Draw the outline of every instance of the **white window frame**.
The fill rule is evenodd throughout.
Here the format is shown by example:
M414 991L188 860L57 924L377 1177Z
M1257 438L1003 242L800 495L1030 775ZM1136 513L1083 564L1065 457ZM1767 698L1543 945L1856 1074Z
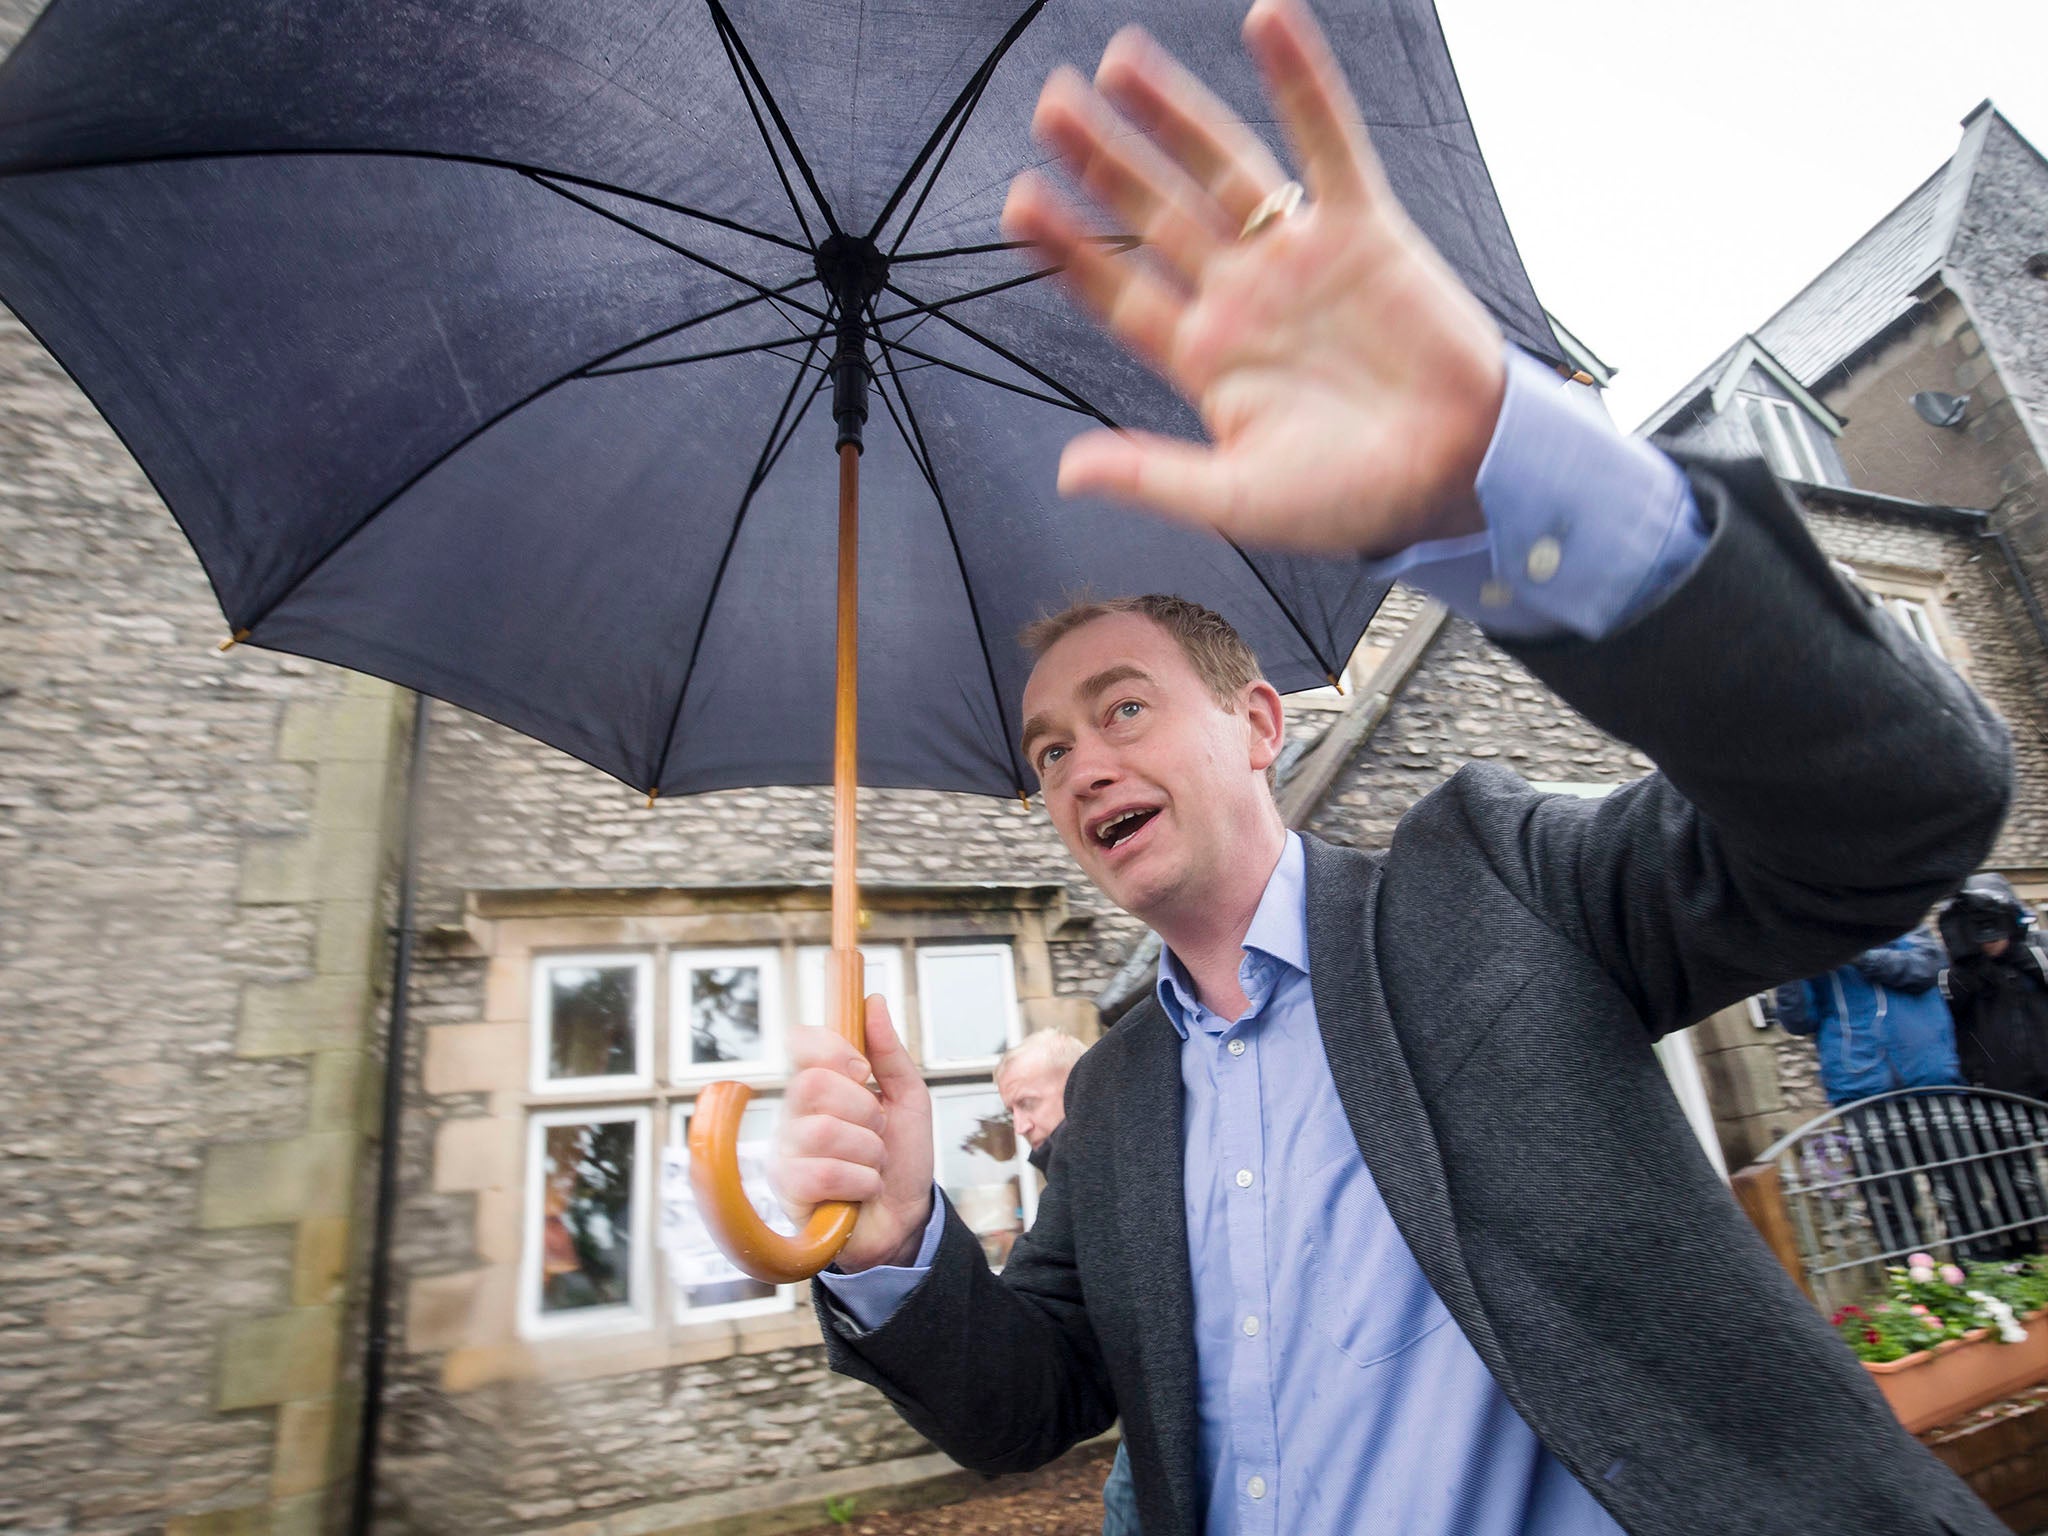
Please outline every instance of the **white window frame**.
M1946 659L1946 652L1929 602L1924 599L1901 596L1886 596L1882 600L1895 619L1908 633L1937 655Z
M524 1227L518 1306L520 1335L533 1339L638 1331L653 1327L650 1210L651 1105L633 1105L614 1108L591 1107L538 1111L529 1113L523 1195ZM629 1239L628 1302L549 1315L541 1309L539 1292L544 1242L543 1190L546 1130L553 1126L629 1122L635 1126L633 1182L629 1199Z
M919 1061L926 1070L953 1073L991 1073L1003 1053L966 1058L938 1057L933 1054L935 1032L928 1003L933 991L927 982L930 957L955 958L990 956L1001 959L1005 1051L1018 1045L1022 1040L1021 1021L1016 995L1015 952L1012 943L958 943L919 944L917 948Z
M556 1097L601 1092L652 1089L654 1078L655 973L652 954L642 951L601 951L536 955L532 973L530 1083L533 1094ZM553 1029L551 971L579 967L635 970L636 976L635 1058L639 1070L634 1073L553 1079L547 1075Z
M709 946L671 950L669 964L669 1082L679 1085L696 1085L726 1079L745 1081L778 1077L785 1071L783 953L779 946ZM696 1063L689 1060L690 1034L688 1013L691 997L688 976L695 970L755 966L761 974L760 1007L763 1055L753 1061Z
M662 1256L669 1325L684 1325L743 1317L769 1315L794 1309L802 1285L778 1286L771 1296L742 1301L695 1306L686 1303L670 1256L665 1249ZM699 1101L694 1097L669 1103L669 1139L664 1155L679 1153L687 1170L688 1155L687 1124ZM756 1098L748 1107L767 1106L780 1112L781 1094Z
M1745 402L1745 410L1750 426L1772 467L1784 478L1825 485L1830 482L1803 420L1800 408L1789 400L1745 390L1737 396Z
M866 994L880 992L884 997L900 1037L910 1028L905 1002L906 946L898 943L859 946L866 965L864 987ZM829 1027L828 985L830 946L800 946L796 952L798 1004L794 1017L802 1024L814 1027ZM876 969L881 962L890 964L894 975L887 985L875 985Z
M973 1095L992 1095L1001 1098L989 1078L971 1078L965 1080L930 1086L929 1093L935 1102L933 1117L935 1180L943 1190L943 1160L945 1151L939 1140L940 1117L935 1101L951 1098L963 1098ZM1035 1221L1038 1192L1035 1171L1029 1164L1027 1148L1021 1136L1015 1136L1016 1150L1012 1161L1019 1187L1022 1216L1021 1232L1029 1230Z

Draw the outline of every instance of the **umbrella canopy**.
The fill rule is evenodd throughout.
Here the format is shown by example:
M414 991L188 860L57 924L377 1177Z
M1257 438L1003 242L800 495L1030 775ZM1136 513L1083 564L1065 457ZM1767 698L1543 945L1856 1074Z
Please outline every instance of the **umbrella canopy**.
M1217 608L1242 631L1283 691L1339 671L1383 593L1360 563L1262 551L1054 493L1057 448L1094 421L1197 436L1193 412L1077 312L996 230L1010 178L1046 158L1026 132L1038 85L1057 61L1094 59L1129 7L997 0L874 7L761 0L55 0L0 71L0 294L79 382L147 471L199 554L232 630L258 645L330 660L456 702L561 748L639 788L670 793L832 778L834 463L830 363L843 310L858 309L871 381L863 483L860 766L868 783L1012 794L1031 782L1016 745L1022 623L1082 592L1173 591ZM1396 194L1513 340L1547 358L1556 351L1499 212L1429 0L1331 0L1321 8ZM1254 72L1233 46L1240 0L1182 0L1147 19L1246 118L1264 116Z

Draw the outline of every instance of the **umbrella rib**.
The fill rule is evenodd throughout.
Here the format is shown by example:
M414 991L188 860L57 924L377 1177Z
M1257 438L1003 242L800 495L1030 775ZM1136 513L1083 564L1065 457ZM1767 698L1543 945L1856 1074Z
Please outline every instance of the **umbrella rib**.
M934 152L956 117L964 118L972 109L1000 61L1045 6L1046 0L1033 1L1013 23L947 109L880 212L868 234L870 240L876 239L889 218ZM715 6L719 0L709 0Z
M606 193L740 233L794 251L811 254L811 246L726 217L644 193L635 192L595 178L494 157L438 151L359 147L237 149L233 150L195 150L34 163L0 169L0 181L22 177L205 161L274 158L328 158L409 159L470 165L513 172L532 179L547 178Z
M896 350L919 359L925 364L942 367L958 375L970 378L1027 398L1078 414L1088 414L1064 399L1027 388L909 346L900 341L889 344Z
M795 345L806 338L798 337L783 338L657 360L582 370L581 378L607 378L679 366L692 363L766 352L787 361L797 362L801 368L816 368L822 372L829 371L818 365L775 352L775 348Z
M919 307L876 316L874 324L885 324L909 318L913 315L931 316L946 308L1032 283L1065 270L1064 263L1042 268L976 289L935 300L920 302ZM1136 248L1142 243L1135 237L1110 237L1120 242L1117 254Z
M751 78L826 222L828 229L834 234L842 233L837 219L772 92L720 0L706 0L715 25L726 38Z
M913 306L916 312L932 315L1000 357L1026 372L1063 396L1078 410L1093 417L1112 429L1119 429L1119 423L1061 381L943 310L930 304L893 283L887 283L887 289Z
M754 497L797 430L830 374L822 374L783 431L783 424L803 382L805 369L799 367L783 400L742 497L701 610L686 666L670 716L651 784L647 788L651 794L659 790L711 616L742 527ZM829 323L809 338L806 364L830 328Z
M894 254L890 258L892 266L897 264L1001 252L1030 248L1032 242L1016 240L1005 240L937 249ZM1116 244L1128 249L1143 243L1137 236L1119 234L1098 234L1085 237L1089 242Z
M1014 784L1021 796L1028 792L1015 768L1018 754L1013 743L987 636L955 525L936 476L928 447L897 369L889 343L881 337L878 324L875 332L889 377L902 401L904 420L899 418L889 393L878 375L875 382L893 424L924 477L940 511L956 561L984 662L992 698ZM904 419L908 420L910 430L906 433Z
M815 319L828 319L827 312L790 297L786 291L771 288L758 280L732 269L636 223L553 182L544 173L527 173L532 180L559 196L647 239L754 291L763 298L788 304ZM800 341L806 338L800 328L791 339Z
M769 300L767 295L755 293L700 314L667 333L671 336L679 332ZM612 373L636 371L632 366L609 369L595 363L586 365L577 372L579 377L603 377ZM793 344L806 338L802 333L794 337L780 338L773 342L756 343L753 348L735 350L765 349L771 346ZM815 281L813 276L804 276L775 291L784 294ZM787 316L777 309L778 314L787 322Z
M233 628L253 630L367 526L440 465L502 421L592 368L603 364L643 346L650 345L702 321L707 316L697 316L631 340L553 378L489 416L421 466L361 516L303 570L290 578L276 595L259 605L251 615L238 623L230 616Z
M768 151L787 199L808 241L815 245L816 240L789 178L780 153L761 114L752 89L741 67L731 41L724 28L715 24L722 46L765 147Z
M891 247L891 259L907 238L942 173L946 163L963 135L971 115L979 104L993 73L993 59L985 62L971 83L972 98L953 124L950 136L933 165L915 202L906 216ZM884 219L877 219L875 231L878 236Z

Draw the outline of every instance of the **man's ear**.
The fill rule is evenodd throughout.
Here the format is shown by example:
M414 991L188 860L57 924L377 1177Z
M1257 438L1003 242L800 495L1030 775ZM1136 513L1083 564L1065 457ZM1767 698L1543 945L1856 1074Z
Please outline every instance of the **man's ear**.
M1280 694L1262 678L1249 685L1244 696L1244 712L1250 735L1250 767L1257 772L1264 772L1278 759L1285 744L1284 709Z

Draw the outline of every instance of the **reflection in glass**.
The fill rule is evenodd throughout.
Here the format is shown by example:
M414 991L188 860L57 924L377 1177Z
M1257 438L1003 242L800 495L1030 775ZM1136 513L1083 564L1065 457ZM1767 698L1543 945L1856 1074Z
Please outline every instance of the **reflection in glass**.
M920 1008L924 1029L924 1054L927 1062L985 1059L999 1056L1009 1045L1009 997L1006 972L1011 963L1009 952L984 950L950 953L943 949L924 949L919 956Z
M541 1312L555 1313L631 1303L631 1200L636 1138L636 1123L625 1121L552 1125L544 1127Z
M678 1130L664 1156L660 1244L667 1256L678 1318L713 1307L776 1300L778 1288L752 1280L732 1265L716 1245L699 1217L688 1174L687 1115L678 1115ZM755 1209L773 1229L786 1235L794 1230L768 1185L766 1170L776 1124L777 1102L770 1100L752 1103L742 1117L738 1150L743 1186Z
M756 1059L762 1054L761 973L755 966L703 967L689 972L690 1062L702 1064Z
M938 1181L964 1222L979 1239L991 1266L1000 1269L1023 1228L1022 1193L1017 1171L1017 1137L998 1094L992 1089L933 1096L936 1129Z
M549 968L549 1079L570 1079L636 1075L638 1070L636 1045L639 971L636 967L559 965Z

